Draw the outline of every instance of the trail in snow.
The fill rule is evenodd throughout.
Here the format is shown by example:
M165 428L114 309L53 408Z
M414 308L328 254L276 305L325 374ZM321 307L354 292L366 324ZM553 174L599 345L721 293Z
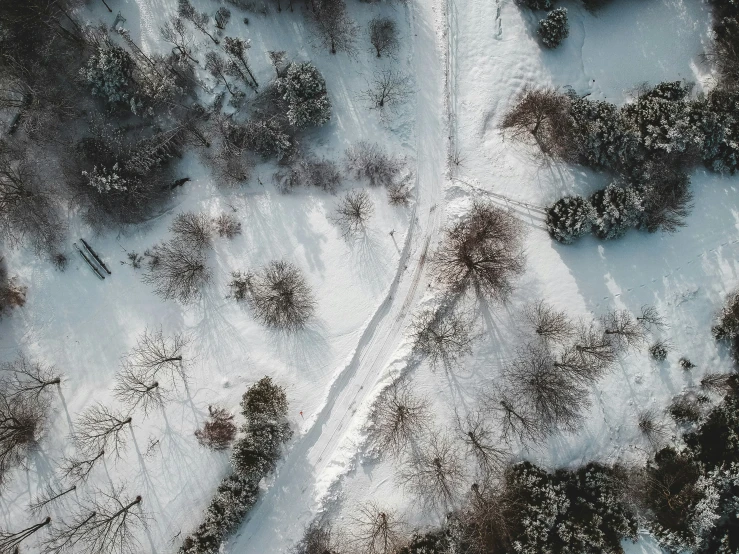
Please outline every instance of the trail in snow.
M443 209L436 209L441 200L447 140L445 134L443 57L438 51L433 7L430 2L416 2L410 7L411 33L413 40L413 60L418 80L416 105L417 179L416 186L417 202L398 271L389 293L361 337L353 358L332 386L325 405L310 430L294 444L279 469L275 480L251 512L250 517L231 542L229 552L264 554L282 552L301 537L305 527L315 515L323 495L349 462L351 454L342 451L342 444L353 445L351 429L357 429L361 424L354 415L359 407L363 406L401 340L413 308L419 299L418 288L422 278L429 248L441 227Z

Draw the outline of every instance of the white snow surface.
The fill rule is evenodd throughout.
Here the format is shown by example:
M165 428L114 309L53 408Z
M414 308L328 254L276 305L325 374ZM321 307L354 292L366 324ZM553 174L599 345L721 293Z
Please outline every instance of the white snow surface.
M262 497L223 551L236 554L286 553L313 518L323 514L345 524L355 505L371 500L396 508L408 523L422 527L439 523L442 514L428 511L402 489L393 459L375 460L362 452L362 429L371 401L394 376L403 372L431 403L437 429L454 433L457 417L464 417L524 339L516 317L526 303L542 298L576 318L592 318L611 308L638 310L642 304L655 305L671 326L658 334L674 345L665 363L655 363L644 353L626 355L593 390L593 406L581 432L559 436L515 454L552 468L590 461L645 460L648 446L638 434L635 413L648 407L665 408L672 396L697 383L706 371L729 371L730 362L710 336L710 326L727 294L736 287L739 220L736 198L737 179L697 170L691 175L696 203L686 227L673 235L633 233L610 243L587 238L570 247L554 244L542 228L542 217L527 205L544 206L567 193L587 193L607 183L607 177L578 167L539 163L528 149L504 140L497 126L503 113L526 84L549 84L621 103L639 83L684 79L709 87L712 72L700 59L709 39L710 11L699 0L616 0L594 15L567 1L571 34L557 51L544 51L534 37L537 15L508 0L408 0L408 4L372 5L349 0L351 14L362 26L358 56L331 55L314 43L297 2L295 13L243 14L235 9L227 33L252 39L251 57L260 83L271 78L267 50L286 50L292 59L311 59L325 76L334 109L331 123L305 138L317 154L339 160L345 148L359 139L376 141L393 153L406 156L416 175L416 200L410 208L389 207L382 190L369 189L377 208L365 240L347 242L329 219L338 198L310 189L283 196L271 184L272 165L259 166L247 188L224 191L194 157L182 161L182 172L192 178L166 213L128 233L95 236L70 212L70 238L86 237L113 269L113 277L99 282L70 247L70 267L62 274L24 250L9 252L8 267L29 290L27 304L0 323L0 359L10 360L19 352L56 365L64 374L55 413L40 447L0 497L0 528L21 528L28 520L27 505L47 483L55 483L78 414L94 402L116 404L110 389L121 359L145 328L186 333L193 340L189 348L191 382L162 413L134 417L130 443L121 459L108 458L77 495L123 483L132 495L141 494L150 525L140 539L140 553L175 553L183 537L193 530L228 465L228 455L199 447L193 434L214 402L238 413L239 398L250 384L267 374L286 388L296 432L274 476L265 481ZM527 269L508 305L471 305L482 332L472 355L452 372L411 363L405 331L412 314L421 305L433 305L442 291L427 276L425 261L438 242L444 222L460 216L478 196L512 209L527 224ZM242 223L243 235L230 242L219 238L209 261L215 274L202 299L190 307L160 300L130 266L118 264L128 250L140 252L169 236L167 228L175 214L187 210L234 213ZM317 316L306 330L290 336L267 331L245 309L225 297L230 271L256 268L273 259L289 259L305 272L318 300ZM415 97L398 114L382 119L358 97L374 68L396 65L414 74ZM176 10L176 0L119 0L118 5L134 40L151 50L163 48L157 28ZM366 24L376 12L396 17L403 32L398 60L377 60L367 48ZM630 553L660 552L649 538L627 547ZM96 2L86 17L112 23L112 17ZM686 355L698 366L686 373L676 363ZM460 151L461 165L448 167L447 152ZM214 12L214 2L200 0L199 8ZM346 181L341 192L366 184ZM38 552L38 545L29 540L26 552ZM65 515L61 507L49 513L54 519Z

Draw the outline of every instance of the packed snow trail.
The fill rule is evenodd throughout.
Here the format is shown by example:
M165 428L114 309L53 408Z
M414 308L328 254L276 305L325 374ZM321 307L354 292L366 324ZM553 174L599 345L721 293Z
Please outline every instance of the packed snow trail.
M352 359L332 385L324 406L311 428L292 445L274 480L250 513L247 520L231 542L227 552L243 554L260 554L283 553L300 538L320 507L320 499L346 467L354 452L353 434L362 424L354 415L359 407L363 406L401 341L413 310L421 295L419 288L429 251L441 228L443 210L436 207L441 203L447 144L444 98L444 56L438 49L435 17L432 2L416 1L409 7L413 45L412 58L417 84L416 111L416 192L417 200L396 276L385 300L378 309L360 339Z

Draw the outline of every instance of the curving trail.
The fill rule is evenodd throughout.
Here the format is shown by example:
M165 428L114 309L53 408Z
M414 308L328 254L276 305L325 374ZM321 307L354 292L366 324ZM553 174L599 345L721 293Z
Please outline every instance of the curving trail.
M441 229L443 210L436 207L441 204L447 151L447 124L445 96L445 53L439 50L436 14L446 12L444 5L435 6L429 1L413 0L409 7L413 45L412 56L417 87L416 108L416 139L417 145L416 204L397 272L388 295L376 312L360 339L353 358L332 385L325 404L310 430L296 441L279 467L277 475L237 534L232 538L226 551L236 554L260 554L283 553L300 538L320 507L320 500L343 471L355 453L353 438L363 423L355 414L360 407L366 406L367 399L401 341L406 327L421 295L425 263L429 251Z

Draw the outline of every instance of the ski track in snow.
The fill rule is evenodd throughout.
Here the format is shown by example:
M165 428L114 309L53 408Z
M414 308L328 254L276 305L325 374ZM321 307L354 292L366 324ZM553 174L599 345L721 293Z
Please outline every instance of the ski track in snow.
M327 401L310 430L291 447L272 482L231 542L228 552L263 554L282 552L302 536L304 529L320 508L322 498L343 471L352 455L341 448L345 441L351 443L353 436L349 429L357 429L364 422L353 416L366 401L401 340L413 306L419 300L418 287L422 279L429 249L441 228L443 211L436 206L442 201L446 146L443 95L444 78L441 67L443 57L438 54L433 9L429 3L416 2L410 6L411 33L413 37L414 66L425 69L415 74L424 76L425 82L418 83L417 103L416 154L417 161L416 184L417 202L401 260L390 291L360 339L354 357L332 385Z

